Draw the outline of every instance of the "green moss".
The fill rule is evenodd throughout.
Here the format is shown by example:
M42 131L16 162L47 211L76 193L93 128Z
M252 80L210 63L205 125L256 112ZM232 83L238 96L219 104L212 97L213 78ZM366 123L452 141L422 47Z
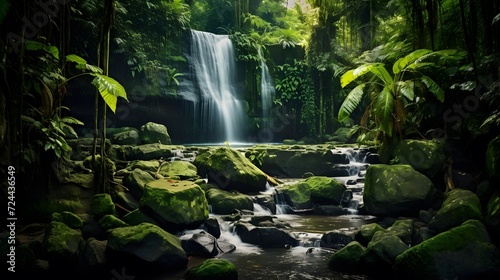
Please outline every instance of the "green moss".
M359 272L360 263L361 257L365 251L367 249L357 241L353 241L348 244L344 247L335 253L330 256L328 263L328 268L332 270L338 271L353 272Z
M297 183L283 186L280 190L284 194L288 204L293 207L301 209L307 209L312 206L311 199L311 193L310 186L302 181Z
M99 225L102 229L107 230L120 227L125 227L130 225L126 223L118 218L118 217L111 215L108 214L108 215L103 216L98 222Z
M116 213L116 211L114 203L110 195L108 194L96 194L93 198L91 204L91 210L94 215L99 218L103 216L108 214L112 214L112 215Z
M227 260L221 259L208 259L201 263L191 268L185 275L186 280L209 280L213 279L224 280L238 280L238 272L234 264Z
M333 204L337 205L341 203L342 198L343 194L346 189L340 182L335 179L327 177L319 176L314 176L306 179L305 181L310 187L311 195L311 199L313 203L324 204Z

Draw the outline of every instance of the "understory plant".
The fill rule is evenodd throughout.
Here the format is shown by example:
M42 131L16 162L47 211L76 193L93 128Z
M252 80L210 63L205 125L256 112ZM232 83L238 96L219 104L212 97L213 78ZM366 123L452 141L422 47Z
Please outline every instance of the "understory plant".
M360 121L360 125L367 133L361 133L358 140L363 140L369 135L381 143L381 161L388 161L390 156L390 148L405 137L404 131L407 125L419 126L416 123L410 124L410 115L426 102L443 102L445 98L445 91L436 80L427 74L432 69L442 69L448 62L461 60L464 56L463 52L453 49L434 51L426 49L418 49L399 59L392 65L392 74L387 70L385 64L381 62L363 64L354 69L348 70L340 77L341 88L345 88L354 82L360 82L348 93L339 110L338 117L339 122L346 120L362 103L366 96L366 107ZM449 75L443 71L438 75Z

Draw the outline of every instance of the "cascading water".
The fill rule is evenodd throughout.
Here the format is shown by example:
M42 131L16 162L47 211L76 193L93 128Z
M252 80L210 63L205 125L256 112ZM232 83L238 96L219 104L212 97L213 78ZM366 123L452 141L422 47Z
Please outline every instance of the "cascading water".
M261 49L259 47L258 53L261 63L261 96L262 116L264 123L263 127L266 127L270 118L270 112L272 105L272 98L274 94L275 90L273 81L268 68L261 53Z
M237 79L236 63L233 46L231 41L227 35L217 35L212 33L194 30L191 30L191 49L190 64L192 68L200 98L195 105L195 125L199 127L199 135L203 142L241 142L243 137L245 112L241 100L237 99L236 89Z

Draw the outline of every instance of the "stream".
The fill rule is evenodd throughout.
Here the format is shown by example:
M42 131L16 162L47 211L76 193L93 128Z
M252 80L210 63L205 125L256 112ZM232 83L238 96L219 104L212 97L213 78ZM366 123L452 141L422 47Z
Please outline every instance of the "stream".
M330 257L336 249L320 247L320 241L323 233L334 230L349 230L354 231L364 224L376 222L376 216L359 215L357 209L363 204L362 193L364 185L364 174L368 165L362 159L358 158L358 153L354 152L350 158L349 169L350 176L340 177L333 177L345 185L352 195L348 206L343 209L346 214L333 216L315 215L310 212L286 214L288 205L281 203L279 196L274 188L268 186L268 190L262 193L274 193L277 208L276 214L272 214L269 210L254 202L254 215L262 215L273 216L275 221L285 222L291 226L291 230L300 240L299 245L291 248L262 248L256 245L245 243L234 233L230 223L221 219L222 215L210 214L210 217L218 219L221 229L221 237L217 240L227 242L236 246L236 250L219 256L219 258L231 261L237 268L240 280L276 279L370 279L366 276L361 274L348 274L329 270L327 265ZM187 269L202 262L205 258L191 257L186 270L152 279L163 279L182 280ZM299 178L287 178L282 180L286 184L292 184L302 179ZM186 234L191 234L202 230L194 230Z

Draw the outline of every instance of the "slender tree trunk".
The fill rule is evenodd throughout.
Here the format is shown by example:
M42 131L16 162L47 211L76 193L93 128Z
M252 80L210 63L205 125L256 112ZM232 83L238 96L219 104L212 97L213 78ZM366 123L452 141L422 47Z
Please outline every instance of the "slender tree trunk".
M114 0L106 0L104 6L104 12L98 54L98 65L103 70L103 74L107 76L109 73L108 69L109 65L110 33L114 18ZM100 144L100 164L98 164L98 170L100 171L93 173L99 177L95 178L96 186L96 190L98 193L105 192L103 193L109 192L110 188L111 175L109 170L110 166L107 165L106 144L106 118L107 106L105 102L103 102L103 111L102 132ZM94 119L96 127L94 138L94 157L95 157L96 151L98 130L98 119L99 101L99 93L95 93L97 97L96 102L96 110ZM93 168L96 168L95 164ZM95 158L93 160L95 163Z

